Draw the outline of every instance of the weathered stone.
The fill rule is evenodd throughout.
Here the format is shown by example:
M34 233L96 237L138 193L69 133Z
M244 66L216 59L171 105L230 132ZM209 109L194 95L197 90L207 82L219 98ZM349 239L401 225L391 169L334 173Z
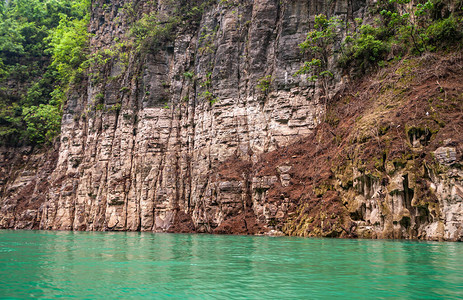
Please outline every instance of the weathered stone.
M457 158L456 149L452 147L440 147L434 151L434 154L439 163L440 163L444 165L450 165L455 162Z
M280 173L288 173L291 169L293 167L286 165L281 165L283 166L278 166L277 169Z

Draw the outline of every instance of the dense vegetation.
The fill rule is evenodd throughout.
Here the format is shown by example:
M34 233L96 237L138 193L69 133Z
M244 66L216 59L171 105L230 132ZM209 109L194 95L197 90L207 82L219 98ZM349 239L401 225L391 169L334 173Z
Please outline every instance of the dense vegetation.
M441 0L414 1L408 0L379 0L372 9L371 15L375 17L373 22L366 23L361 19L356 19L352 22L344 20L337 16L329 18L324 15L316 15L314 29L308 33L306 40L300 44L300 48L311 60L305 62L297 74L308 74L311 81L320 81L320 85L325 92L329 81L333 76L333 68L339 67L347 71L353 71L354 75L363 74L375 66L384 66L388 61L400 59L407 56L421 55L426 52L434 51L461 50L463 35L463 1L448 3ZM338 55L338 65L333 65L328 60L334 55Z
M89 19L89 0L12 0L6 1L0 0L0 145L10 145L39 144L50 143L59 132L61 119L61 107L65 92L70 82L77 79L82 71L81 65L85 61L88 40L87 27Z

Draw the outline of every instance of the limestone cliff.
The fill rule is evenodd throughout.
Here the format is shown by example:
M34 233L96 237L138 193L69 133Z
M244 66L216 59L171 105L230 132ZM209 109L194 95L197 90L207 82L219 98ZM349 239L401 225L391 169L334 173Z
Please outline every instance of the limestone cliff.
M457 240L463 237L461 144L451 139L433 149L424 148L431 139L424 127L408 128L410 149L418 153L435 153L435 160L446 169L441 175L427 171L426 190L419 194L411 178L417 174L410 168L421 168L425 163L409 165L409 158L389 167L383 158L384 171L390 177L387 182L354 159L333 165L333 156L317 161L322 141L312 141L323 130L316 126L329 117L318 86L309 83L303 75L294 76L304 60L297 45L304 40L316 14L323 13L336 14L350 19L365 14L367 3L358 1L254 0L210 2L198 19L176 25L168 38L156 42L152 48L136 51L127 43L130 26L144 14L151 13L168 16L176 8L171 1L133 2L128 10L127 1L99 1L93 1L90 26L92 54L100 60L90 68L89 76L69 93L64 109L60 139L52 150L44 154L28 151L24 159L12 149L3 149L2 186L0 197L0 228L33 228L63 230L111 230L236 233L265 233L271 230L283 231L288 234L334 236L398 237ZM347 79L339 71L332 81L330 99L345 99ZM462 133L461 109L454 129ZM268 159L273 155L283 155L282 151L292 154L282 159ZM375 138L369 133L363 135L364 142ZM333 137L323 135L320 139L336 140L336 132ZM264 80L267 86L263 89L257 85ZM365 121L364 127L379 128ZM300 177L301 169L312 172ZM337 157L344 153L326 152ZM364 85L361 92L369 90Z

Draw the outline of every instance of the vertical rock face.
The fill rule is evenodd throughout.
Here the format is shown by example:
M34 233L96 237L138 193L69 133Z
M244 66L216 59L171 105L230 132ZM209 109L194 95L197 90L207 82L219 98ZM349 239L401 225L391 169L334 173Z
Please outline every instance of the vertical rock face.
M47 196L51 181L51 174L56 166L57 156L57 148L51 149L46 153L34 151L29 147L17 148L13 149L0 147L0 193L1 197L0 216L0 228L27 229L38 229L40 226L43 204L47 200Z
M325 2L260 0L256 1L226 1L208 6L203 14L199 25L182 26L175 38L163 44L154 51L130 56L126 65L115 59L100 68L100 78L90 78L89 82L71 94L65 108L62 126L61 145L56 168L52 175L52 184L41 217L40 228L70 230L123 230L168 231L179 212L187 214L198 231L211 232L226 219L254 208L254 217L266 225L265 208L255 208L249 198L249 183L241 174L233 181L219 181L214 171L224 160L233 156L249 162L260 153L273 150L311 132L324 112L316 89L299 76L293 76L302 64L298 46L304 39L315 15L322 12L347 12L347 3L336 2L330 8ZM117 39L124 39L129 27L123 7L125 1L113 1L110 6L95 0L90 28L92 49L96 52L113 47ZM169 10L168 2L161 1L151 6L134 3L135 10L164 12ZM265 77L269 89L258 89L257 85Z

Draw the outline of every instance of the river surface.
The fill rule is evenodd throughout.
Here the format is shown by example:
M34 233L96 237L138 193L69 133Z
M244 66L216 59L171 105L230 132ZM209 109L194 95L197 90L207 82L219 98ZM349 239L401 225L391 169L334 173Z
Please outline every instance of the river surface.
M405 299L463 299L463 243L420 242L380 240L309 239L304 238L167 234L137 233L102 233L34 231L7 231L0 231L0 298L85 298L89 299L130 298L179 299L344 299L396 298Z

